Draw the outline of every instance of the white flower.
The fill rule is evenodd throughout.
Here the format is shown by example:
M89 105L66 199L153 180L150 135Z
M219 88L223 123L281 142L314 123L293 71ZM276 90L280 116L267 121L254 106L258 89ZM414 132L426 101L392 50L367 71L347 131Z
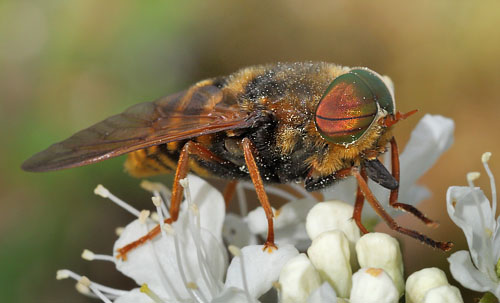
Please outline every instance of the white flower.
M280 275L279 282L281 286L281 299L283 303L305 302L312 292L319 288L322 282L319 274L309 259L305 254L299 254L299 255L289 260L282 269Z
M370 233L363 235L356 244L356 250L358 261L361 267L366 268L378 268L382 269L389 275L396 287L399 294L398 298L403 295L404 291L403 265L401 252L399 244L395 238L383 233Z
M310 302L343 302L349 298L351 302L397 302L401 295L393 279L402 285L403 266L399 245L395 239L387 235L378 233L368 234L360 238L360 230L352 220L353 206L340 201L330 201L316 204L307 215L306 227L308 234L312 240L312 244L307 250L307 256L302 254L290 260L283 268L279 279L283 303L294 302L305 302L305 298ZM358 268L358 260L362 266L371 267L376 266L380 268L362 268L355 276L351 273Z
M406 293L405 298L407 303L464 303L460 293L456 287L449 285L448 281L444 272L437 268L425 268L410 275L407 280L406 285Z
M66 270L58 272L60 278L71 277L79 281L80 289L86 289L98 296L105 302L131 303L168 302L258 302L258 298L270 289L279 276L281 269L286 262L299 253L293 246L280 245L278 249L271 252L263 251L263 245L253 245L244 247L240 250L234 247L230 250L236 254L228 268L226 250L222 242L222 231L225 212L225 206L222 196L202 179L189 175L189 184L182 185L186 188L187 204L183 202L178 220L171 225L162 224L162 233L153 240L145 243L129 252L125 261L109 256L96 255L86 250L84 254L87 259L98 259L111 261L115 263L119 271L133 279L143 287L131 291L117 290L105 287ZM158 223L148 217L148 212L139 212L129 206L125 207L140 217L125 227L114 247L115 250L143 236ZM159 198L161 194L156 190L152 190L155 194L154 199L160 222L163 222L163 214L165 207ZM106 190L99 188L97 193L124 205L122 201L112 195Z
M496 206L496 191L494 178L488 165L488 161L491 155L490 153L484 153L482 159L483 165L489 177L492 191L492 203L487 199L482 190L474 186L473 181L479 177L479 173L469 173L467 177L469 187L452 186L447 191L447 209L450 217L463 231L467 240L469 251L458 251L449 257L450 269L453 277L465 287L476 291L493 293L496 297L500 299L500 280L498 276L498 263L500 256L500 245L499 218L495 220Z
M457 287L449 285L445 285L436 287L428 291L424 298L423 303L463 303L463 300L459 290Z
M353 275L353 286L351 291L350 300L351 303L398 303L400 295L390 276L381 268L362 268Z
M315 238L307 251L309 257L312 263L319 273L321 278L332 286L339 297L345 298L349 297L351 286L352 288L352 269L350 265L350 254L349 243L343 232L338 230L333 230L324 232Z
M408 204L415 205L430 196L430 192L424 187L415 184L418 179L424 174L451 145L453 141L454 123L451 119L438 115L432 115L426 114L419 122L413 131L411 137L400 156L400 166L399 201ZM325 190L324 193L326 199L336 199L354 204L357 183L353 176L339 182L333 186ZM388 205L389 190L382 187L374 182L369 182L370 188L376 196L378 200L391 215L396 215L401 213ZM379 221L378 217L371 208L365 207L363 213L364 220L374 220ZM386 155L386 166L390 167L390 151Z

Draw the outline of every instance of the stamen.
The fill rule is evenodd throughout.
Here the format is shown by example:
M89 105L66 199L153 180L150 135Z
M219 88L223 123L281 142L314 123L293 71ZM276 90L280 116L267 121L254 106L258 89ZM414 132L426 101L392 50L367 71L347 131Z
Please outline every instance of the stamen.
M163 228L168 235L175 236L175 231L171 225L172 224L168 224L166 222L163 226Z
M150 214L150 211L148 210L142 210L139 215L139 219L138 217L140 223L142 224L146 224L146 222Z
M161 207L162 201L160 197L152 197L153 204L155 205L157 212L158 219L160 226L162 237L166 237L165 231L164 228L165 222L164 224L164 219Z
M96 288L92 286L89 286L89 287L92 291L94 293L104 302L107 303L114 303L108 298L101 292Z
M160 297L147 286L147 284L143 284L140 289L140 291L150 297L153 301L153 302L158 303L163 303L163 302Z
M189 181L187 177L179 181L181 185L184 189L184 192L189 209L189 213L194 215L194 222L191 222L192 220L191 216L188 216L188 227L192 235L196 250L198 264L201 268L202 278L207 286L213 298L215 295L215 285L211 282L215 278L210 279L208 276L210 272L208 268L208 264L202 253L202 249L199 245L203 243L200 234L199 210L197 205L192 201L189 185ZM195 295L199 295L202 301L207 301L201 292L200 293L194 292ZM193 223L197 227L193 229Z
M172 235L174 239L174 245L176 257L176 260L180 275L184 285L186 286L187 291L194 301L195 300L196 302L200 302L204 303L197 295L193 290L187 287L188 283L184 269L181 256L179 240L175 233L173 232L173 228L168 224L164 225L166 226L170 226L172 230Z
M95 287L99 290L105 293L113 295L120 296L127 294L129 291L111 288L95 282L88 280L90 282L90 286ZM81 280L83 276L81 276L71 271L66 269L61 269L63 270L58 270L56 275L56 279L60 280L62 279L71 278L77 281Z
M81 294L91 297L93 294L89 287L79 282L78 281L75 285L75 289Z
M199 290L199 289L198 285L194 282L188 282L186 286L188 290L189 289L192 290L194 294L200 302L204 302L208 303L208 301L205 297Z
M160 273L162 278L160 280L167 292L167 293L172 295L177 301L181 301L180 295L175 287L173 287L172 283L167 274L162 263L159 260L159 258L156 250L154 246L152 241L149 241L146 245L149 250L150 248L151 254L152 254L154 258L153 259L156 264L156 267L160 269ZM146 229L146 233L150 232L149 231L147 227L147 225L145 225ZM166 228L161 226L160 226L161 229ZM162 235L161 239L165 239Z
M468 182L472 182L476 180L480 177L480 173L478 172L470 172L468 173L467 174L467 178Z
M490 185L492 193L492 198L491 196L492 204L492 214L495 215L496 213L497 205L497 201L496 186L494 176L490 168L489 167L488 162L491 156L491 152L486 152L482 155L482 159L483 165L487 173L490 180Z
M180 180L179 182L184 189L184 192L188 206L192 205L191 192L190 194L189 183L187 176L186 178Z
M202 278L207 286L209 291L212 298L216 296L216 292L221 291L215 281L215 279L209 269L208 263L203 253L203 241L201 238L200 223L199 210L197 205L198 204L194 203L189 206L189 211L194 217L194 223L195 227L193 228L191 224L189 226L193 240L196 250L198 264L200 267L202 275Z
M56 273L56 280L61 280L69 278L70 276L67 270L58 270Z
M91 251L87 249L85 249L82 253L81 257L86 260L90 261L97 260L109 261L114 263L115 259L113 256L106 255L100 254L96 254Z
M116 204L132 214L137 217L139 217L140 213L139 211L127 203L115 196L111 193L103 186L99 184L95 189L94 192L95 194L100 196L104 198L108 198L109 199Z
M91 282L86 276L82 276L76 285L76 289L80 292L86 294L90 292L90 290L100 298L103 302L108 303L112 303L106 296L95 287L94 286L93 287Z
M233 256L241 258L240 259L240 264L242 275L243 289L247 297L248 302L253 302L253 301L250 295L248 285L245 268L244 263L244 259L240 249L234 245L230 245L229 244L228 249Z
M124 227L119 227L115 228L115 233L117 236L121 236L121 235L125 229Z

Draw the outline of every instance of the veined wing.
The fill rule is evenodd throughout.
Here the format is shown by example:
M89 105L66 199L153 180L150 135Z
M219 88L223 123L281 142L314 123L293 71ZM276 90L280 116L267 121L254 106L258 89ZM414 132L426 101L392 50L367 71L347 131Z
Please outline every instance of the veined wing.
M55 144L31 157L22 166L23 170L39 172L55 170L86 165L151 146L231 129L238 129L250 127L259 118L250 112L242 111L237 104L235 96L229 94L215 86L209 85L196 85L185 91L162 98L155 101L142 103L132 106L122 113L108 118L92 126L77 133L65 140Z

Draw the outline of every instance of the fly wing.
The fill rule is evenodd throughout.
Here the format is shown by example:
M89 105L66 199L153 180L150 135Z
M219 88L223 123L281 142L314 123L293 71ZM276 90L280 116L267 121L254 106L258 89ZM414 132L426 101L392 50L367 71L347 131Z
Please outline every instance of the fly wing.
M67 139L55 144L31 157L22 166L23 170L39 172L55 170L86 165L124 154L133 151L151 146L231 129L239 129L249 127L259 118L250 112L243 111L239 108L235 96L215 86L209 85L196 85L185 91L159 99L153 102L140 103L129 108L122 113L108 118L88 128L78 132Z

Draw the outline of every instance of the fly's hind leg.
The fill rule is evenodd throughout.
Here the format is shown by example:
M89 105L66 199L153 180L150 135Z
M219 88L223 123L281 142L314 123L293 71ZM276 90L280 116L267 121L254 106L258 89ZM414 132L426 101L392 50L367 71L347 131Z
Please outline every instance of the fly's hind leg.
M266 193L264 187L263 182L261 177L254 157L254 153L256 152L255 148L252 142L247 138L242 139L242 146L243 148L245 161L252 181L255 187L258 198L265 212L268 223L268 235L266 241L264 245L264 250L269 249L270 251L274 248L278 248L277 247L274 242L274 236L273 219L274 215Z
M224 163L224 161L215 155L199 143L192 141L188 141L183 147L180 153L174 179L171 198L170 213L170 217L163 221L167 224L171 224L177 220L178 218L181 200L182 200L183 188L179 181L186 177L189 170L189 155L193 154L198 156L205 161L210 161L220 163ZM135 241L119 249L117 257L126 260L127 254L131 250L156 237L160 232L160 225L156 225L149 233Z
M396 209L402 210L409 213L413 215L420 220L425 224L432 227L437 227L439 224L425 216L422 212L415 207L411 205L403 203L399 203L398 200L399 188L391 190L389 201L390 206ZM397 144L394 137L391 140L391 158L392 174L394 178L399 184L400 178L400 171L399 154Z

